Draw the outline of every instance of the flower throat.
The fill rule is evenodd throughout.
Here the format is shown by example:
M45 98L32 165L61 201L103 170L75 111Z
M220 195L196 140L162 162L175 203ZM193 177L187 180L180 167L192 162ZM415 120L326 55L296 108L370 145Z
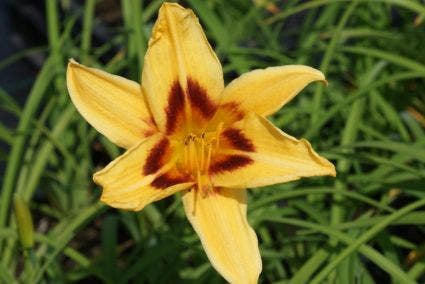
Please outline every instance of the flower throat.
M214 188L211 183L209 172L212 157L217 153L220 145L220 141L219 137L222 129L222 124L220 124L215 132L203 132L199 135L190 132L183 140L183 155L182 160L180 163L186 174L192 176L197 182L196 189L200 191L205 198L208 194L213 193Z

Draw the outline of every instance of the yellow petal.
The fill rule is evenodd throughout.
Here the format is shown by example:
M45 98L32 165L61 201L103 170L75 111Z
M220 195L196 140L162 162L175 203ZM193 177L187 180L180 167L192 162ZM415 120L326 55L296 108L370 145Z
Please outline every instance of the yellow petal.
M233 103L239 105L244 109L253 111L261 115L266 116L275 112L294 97L305 87L310 83L314 81L322 81L326 82L325 78L322 72L311 67L300 65L287 65L289 66L271 67L264 69L254 70L244 74L230 83L224 90L222 98L222 104L226 104Z
M189 177L180 173L174 166L174 148L171 142L165 137L158 133L147 138L139 144L129 150L109 164L106 168L96 173L93 178L95 182L103 187L101 200L112 207L130 210L140 210L144 207L152 202L162 199L178 191L184 190L193 185Z
M308 141L303 139L299 140L284 133L275 127L263 117L251 112L244 119L234 124L222 132L220 136L220 153L212 161L209 170L212 180L214 186L236 187L241 188L262 186L291 181L303 177L327 175L336 176L334 165L324 158L319 156L312 148Z
M176 132L186 119L195 124L201 121L207 120L213 115L218 104L218 99L223 89L223 78L221 65L205 36L197 18L190 9L185 9L176 3L164 3L159 11L158 19L153 29L147 52L145 56L144 66L142 74L142 87L145 92L155 120L160 130L165 133L170 134Z
M255 233L248 223L246 215L247 204L246 203L246 190L242 189L218 188L205 197L197 190L192 189L183 193L182 199L187 217L198 235L201 241L207 255L214 268L230 283L239 283L248 284L257 283L259 275L262 269L261 259L258 247L258 242Z
M72 101L83 117L96 129L114 143L125 148L129 148L135 145L144 138L151 135L157 131L157 129L152 118L146 101L140 89L140 85L134 82L118 76L112 75L100 70L86 67L78 63L71 59L68 65L67 74L67 84L69 93Z

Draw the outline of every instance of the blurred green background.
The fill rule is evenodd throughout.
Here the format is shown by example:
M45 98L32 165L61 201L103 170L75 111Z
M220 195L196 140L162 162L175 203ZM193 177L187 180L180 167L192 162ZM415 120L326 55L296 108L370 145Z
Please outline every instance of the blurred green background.
M271 118L277 126L294 136L309 139L318 152L334 162L337 168L337 178L311 178L285 184L250 190L248 217L258 236L263 262L262 283L425 283L425 277L425 29L425 2L420 0L317 0L313 1L233 0L186 0L179 3L194 10L223 65L226 83L249 70L287 64L305 64L319 69L326 74L329 85L313 84ZM93 1L22 1L0 1L2 43L0 63L0 154L1 164L0 223L0 283L224 283L209 263L198 240L185 216L178 195L156 203L139 212L127 212L108 208L98 201L100 189L92 183L91 175L122 152L99 134L82 119L70 102L66 89L65 72L68 58L138 81L149 35L162 1L121 0Z

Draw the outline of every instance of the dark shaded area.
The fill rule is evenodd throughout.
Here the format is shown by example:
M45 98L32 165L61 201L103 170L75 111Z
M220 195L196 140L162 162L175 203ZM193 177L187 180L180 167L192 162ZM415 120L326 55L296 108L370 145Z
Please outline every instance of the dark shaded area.
M26 3L31 1L14 1L0 0L0 32L3 36L0 48L0 60L3 60L15 54L32 47L39 46L46 43L44 32L45 28L44 19L44 14L41 14L39 9L34 10L35 6L42 7L42 1L32 1L32 4ZM6 66L5 68L0 69L0 87L14 98L21 105L23 105L37 73L43 62L44 57L40 54L31 54L18 61ZM1 111L0 116L1 121L11 125L16 122L9 114Z
M34 5L40 6L42 1L35 1L31 4L27 3L31 1L16 1L0 0L0 33L2 36L2 44L0 44L0 62L31 47L39 46L45 43L45 36L42 34L45 28L44 19L44 15L38 11L34 11ZM43 62L44 58L42 54L36 53L27 56L0 69L0 91L5 92L15 101L21 106L23 106L36 76ZM7 127L14 128L18 121L15 115L5 110L2 106L0 109L0 122ZM9 145L0 141L0 152L9 153ZM4 163L0 162L0 176L3 176L4 170Z

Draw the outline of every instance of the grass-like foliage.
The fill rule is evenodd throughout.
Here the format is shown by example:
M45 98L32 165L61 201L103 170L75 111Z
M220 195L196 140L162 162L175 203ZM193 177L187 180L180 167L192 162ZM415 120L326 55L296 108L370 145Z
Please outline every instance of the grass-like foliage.
M186 0L181 4L195 11L224 67L226 83L249 70L287 64L303 64L316 67L326 74L329 85L312 84L271 119L292 136L308 138L317 150L337 165L337 178L312 178L250 191L249 220L258 234L263 262L262 283L411 283L425 282L425 101L424 2L419 0L324 0L306 1ZM97 8L104 2L94 0L82 1L82 9L70 9L52 0L46 0L47 47L27 51L46 53L46 58L23 107L0 86L1 110L7 112L18 121L16 128L0 123L0 140L8 146L0 154L4 167L0 200L0 283L64 283L82 281L108 283L224 283L210 265L198 239L184 214L178 194L151 205L140 212L127 212L108 208L98 201L101 190L92 183L91 175L122 152L93 129L78 115L68 96L65 79L66 64L69 58L138 81L149 35L161 1L121 1L119 15L123 19L110 25ZM108 35L108 41L92 43L92 32L98 28ZM22 58L25 52L0 61L0 69Z

